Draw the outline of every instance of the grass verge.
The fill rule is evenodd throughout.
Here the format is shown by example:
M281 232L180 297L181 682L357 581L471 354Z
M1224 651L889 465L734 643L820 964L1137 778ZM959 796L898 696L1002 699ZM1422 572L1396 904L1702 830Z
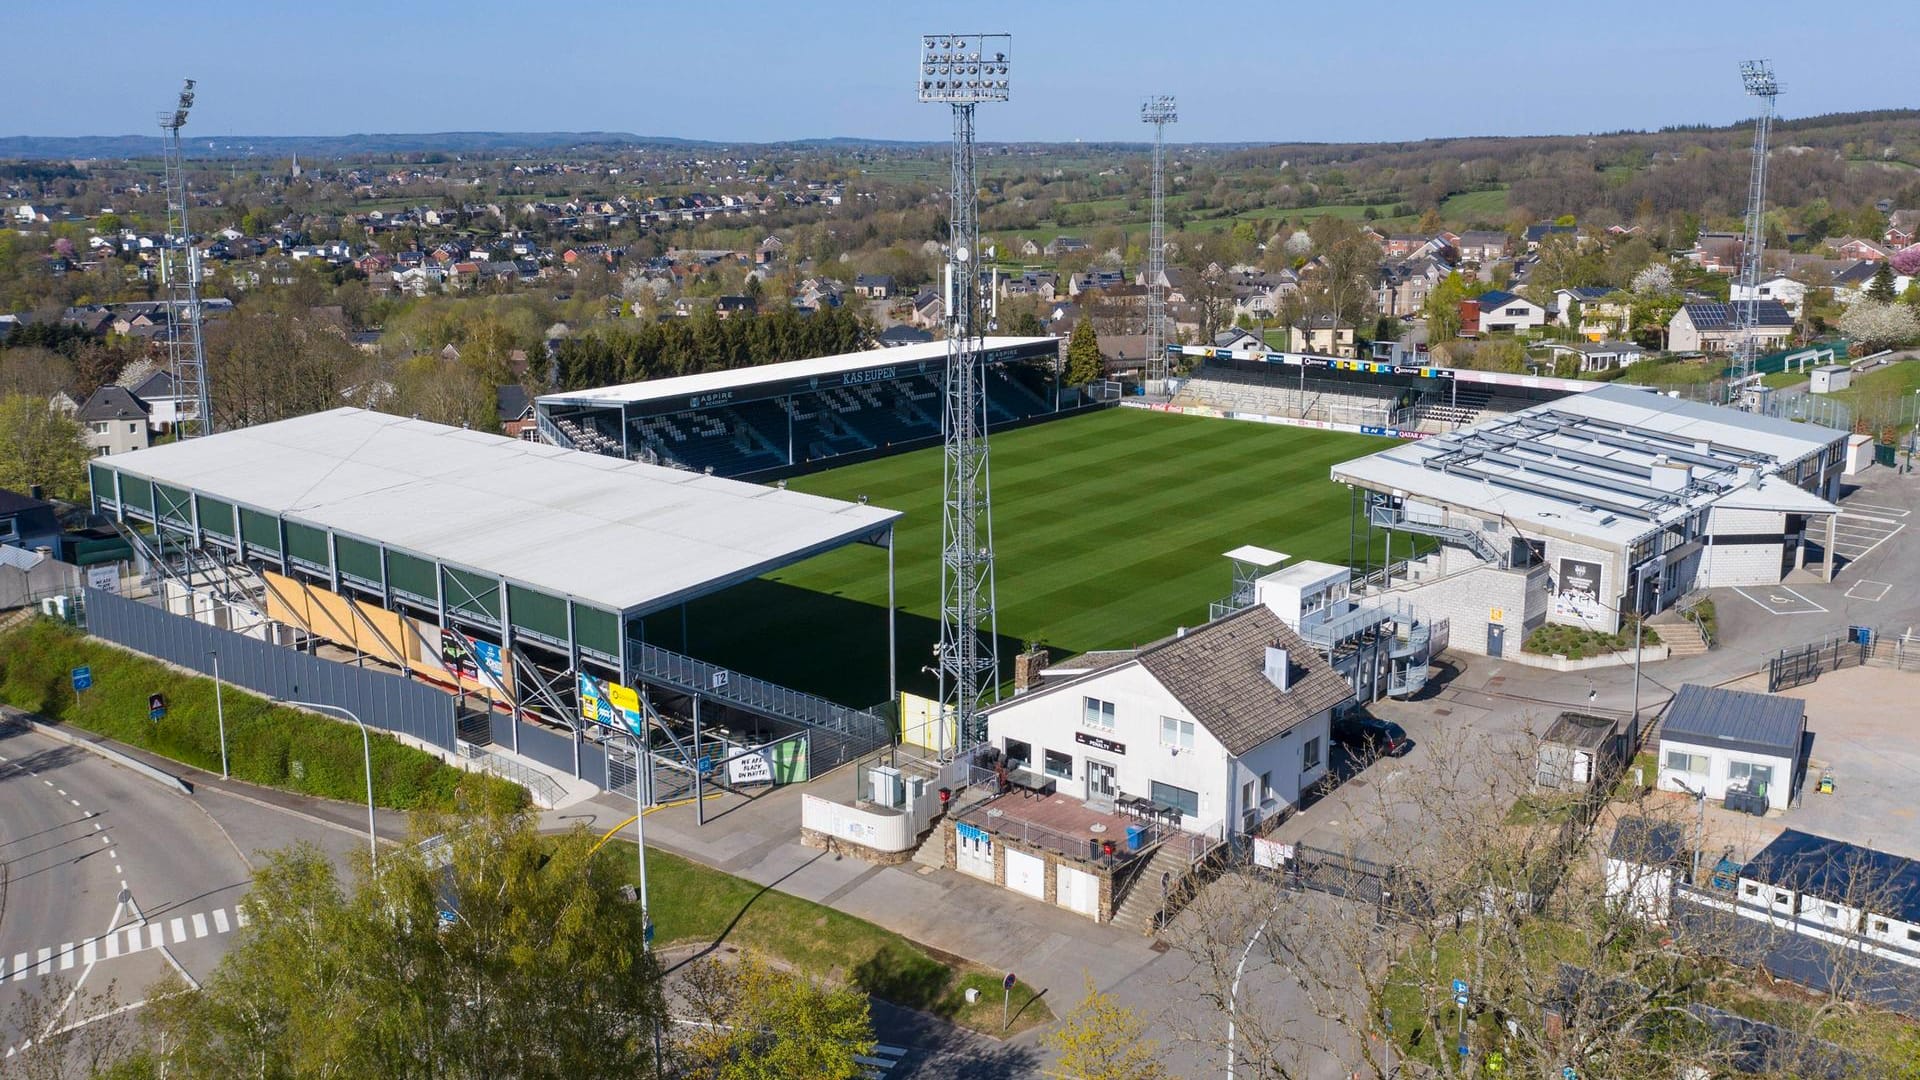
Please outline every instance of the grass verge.
M831 908L765 887L666 852L648 851L649 906L654 917L657 948L690 943L722 942L767 956L813 976L844 982L896 1005L920 1010L983 1033L1000 1036L1051 1023L1055 1015L1032 987L1016 981L1011 1000L1016 1013L1009 1031L1001 1029L1001 974L954 956L939 954L882 927ZM613 872L634 879L634 858L622 846L610 845L599 854ZM970 987L980 990L980 1001L969 1006L964 993Z
M203 770L219 772L221 759L213 681L107 644L53 620L35 618L0 637L0 701L52 721L93 732ZM284 707L228 685L221 690L232 777L247 782L311 795L357 802L365 800L363 747L359 731L353 725ZM371 740L375 803L389 808L449 811L465 806L523 805L525 790L498 778L456 769L428 753L378 734ZM93 686L76 694L70 681L73 668L91 667ZM160 721L149 720L149 694L163 694L167 707Z

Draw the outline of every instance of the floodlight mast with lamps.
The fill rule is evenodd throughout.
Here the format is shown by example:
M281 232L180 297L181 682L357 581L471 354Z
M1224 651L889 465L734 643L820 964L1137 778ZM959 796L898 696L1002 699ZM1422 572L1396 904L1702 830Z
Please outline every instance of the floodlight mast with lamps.
M1147 273L1148 299L1147 355L1149 392L1162 392L1168 372L1164 326L1165 313L1164 290L1165 263L1164 208L1164 129L1167 124L1177 122L1176 99L1170 95L1157 95L1146 98L1141 107L1141 121L1155 125L1151 170L1152 212Z
M1762 108L1755 122L1749 190L1741 255L1741 298L1736 310L1741 332L1735 367L1735 388L1744 395L1755 372L1758 345L1755 333L1757 320L1758 284L1762 263L1765 233L1763 220L1766 182L1767 147L1777 96L1781 89L1766 59L1742 61L1740 70L1744 91L1760 99Z
M174 428L177 439L212 433L214 427L206 377L200 294L200 258L188 225L188 192L180 132L194 103L196 81L186 78L174 109L157 114L163 134L163 182L168 217L160 251L162 280L167 296L169 373L176 402Z
M917 77L919 101L949 104L952 114L951 179L945 295L947 352L943 413L944 440L940 638L936 658L942 711L953 717L960 750L985 740L982 702L999 684L987 425L981 336L983 316L978 265L980 253L974 149L974 109L978 103L1008 100L1010 34L931 34L922 36Z

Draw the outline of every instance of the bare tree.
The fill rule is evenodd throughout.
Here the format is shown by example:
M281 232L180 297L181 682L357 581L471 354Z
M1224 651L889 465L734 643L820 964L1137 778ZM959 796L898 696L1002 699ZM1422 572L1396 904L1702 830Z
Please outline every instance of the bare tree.
M80 986L58 974L42 978L38 987L16 998L5 1011L3 1029L20 1043L8 1050L4 1068L6 1076L23 1080L82 1080L100 1075L135 1051L139 1033L134 1014L120 1004L114 983L94 993L83 993Z

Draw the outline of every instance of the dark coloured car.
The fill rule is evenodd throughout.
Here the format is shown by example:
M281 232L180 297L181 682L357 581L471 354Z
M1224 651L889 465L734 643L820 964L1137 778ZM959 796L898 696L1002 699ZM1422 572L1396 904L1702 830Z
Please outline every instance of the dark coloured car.
M1404 751L1410 744L1405 731L1399 724L1360 714L1351 714L1332 721L1331 739L1354 751L1381 756L1394 756Z

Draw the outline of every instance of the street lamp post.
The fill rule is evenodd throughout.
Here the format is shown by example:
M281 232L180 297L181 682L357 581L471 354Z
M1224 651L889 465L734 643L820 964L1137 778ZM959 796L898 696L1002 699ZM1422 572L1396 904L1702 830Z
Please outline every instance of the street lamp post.
M366 725L355 713L342 707L310 702L284 699L279 702L286 705L342 715L351 720L359 727L362 735L366 777L370 862L377 866L377 838L375 828L375 809L371 766L370 739Z
M224 714L222 684L219 666L219 654L217 650L209 652L212 662L212 674L215 685L216 697L216 708L220 745L223 780L230 779L227 742L224 725Z
M1226 1077L1230 1080L1235 1076L1235 1055L1237 994L1243 972L1251 952L1264 933L1271 917L1261 923L1248 940L1236 968L1229 995L1228 1006L1226 1060Z

